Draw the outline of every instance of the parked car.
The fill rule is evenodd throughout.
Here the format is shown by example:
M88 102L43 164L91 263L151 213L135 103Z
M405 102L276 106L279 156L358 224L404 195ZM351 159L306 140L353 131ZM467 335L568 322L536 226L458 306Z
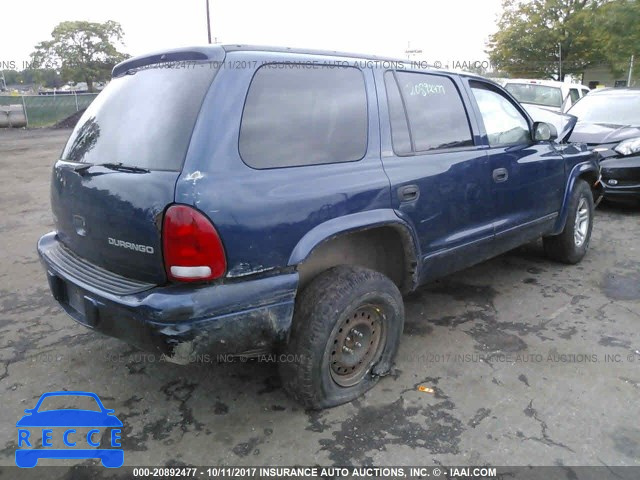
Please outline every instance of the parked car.
M527 108L531 105L540 107L558 112L565 112L582 97L586 96L590 92L589 88L583 85L547 80L519 79L510 79L505 82L504 87L521 103Z
M605 200L636 202L640 200L640 88L610 88L595 91L579 102L568 112L579 119L570 138L573 141L586 143L599 153Z
M477 76L434 70L406 70L400 61L327 52L242 46L210 46L180 49L130 59L114 67L112 81L84 113L53 169L51 198L56 230L42 237L38 245L52 293L67 313L81 324L167 356L175 362L190 362L206 354L254 356L277 350L284 388L308 408L336 406L359 396L389 372L403 331L404 312L402 296L424 283L482 261L542 236L548 256L566 263L578 263L587 252L593 221L592 186L599 176L595 154L582 145L556 146L554 127L532 121L515 99L497 84Z

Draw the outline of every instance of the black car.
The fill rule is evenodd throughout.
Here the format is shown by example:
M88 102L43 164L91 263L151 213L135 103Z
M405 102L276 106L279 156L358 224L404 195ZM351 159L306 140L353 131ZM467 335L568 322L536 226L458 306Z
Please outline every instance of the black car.
M586 143L599 153L605 200L640 201L640 88L613 88L593 91L583 98L570 109L569 113L577 117L578 121L570 137L570 141Z

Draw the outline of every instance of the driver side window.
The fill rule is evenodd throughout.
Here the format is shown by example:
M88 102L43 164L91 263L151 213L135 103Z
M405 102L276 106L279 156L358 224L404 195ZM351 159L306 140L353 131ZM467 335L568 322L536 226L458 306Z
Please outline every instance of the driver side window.
M489 143L491 147L505 146L531 143L531 139L529 125L526 119L515 107L508 99L496 91L486 88L481 84L473 82L471 85L474 96L479 108L487 134Z

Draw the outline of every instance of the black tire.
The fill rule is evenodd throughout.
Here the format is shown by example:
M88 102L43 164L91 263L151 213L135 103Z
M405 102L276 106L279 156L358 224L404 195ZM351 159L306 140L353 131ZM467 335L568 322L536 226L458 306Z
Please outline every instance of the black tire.
M578 179L568 207L568 214L565 227L561 234L555 236L543 237L543 243L545 252L550 259L569 264L575 264L581 261L587 251L589 244L593 225L594 209L593 195L588 183L582 179ZM578 209L579 205L581 213L586 208L587 222L586 231L582 236L582 240L579 244L576 234L576 230L579 230L577 221Z
M403 329L404 317L404 306L400 291L391 280L379 272L356 266L339 266L330 269L316 277L297 298L290 337L285 349L287 361L280 364L280 373L285 390L306 408L317 409L332 407L351 401L370 389L376 384L380 376L387 373L396 354Z

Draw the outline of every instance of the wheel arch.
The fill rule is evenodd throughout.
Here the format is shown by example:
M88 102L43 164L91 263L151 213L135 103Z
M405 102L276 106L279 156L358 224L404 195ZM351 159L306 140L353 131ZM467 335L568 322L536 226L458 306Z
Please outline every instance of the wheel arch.
M567 219L568 211L570 200L575 190L575 187L578 180L584 180L588 183L592 190L597 189L596 184L600 177L599 171L596 165L592 162L583 162L574 166L568 176L567 185L565 192L561 209L554 229L552 235L560 234L564 229Z
M411 227L398 217L392 209L378 209L334 218L316 226L304 235L293 250L288 261L288 266L296 266L300 277L300 288L304 287L308 282L324 270L340 264L364 266L380 272L390 277L404 294L417 287L419 254L417 240Z

